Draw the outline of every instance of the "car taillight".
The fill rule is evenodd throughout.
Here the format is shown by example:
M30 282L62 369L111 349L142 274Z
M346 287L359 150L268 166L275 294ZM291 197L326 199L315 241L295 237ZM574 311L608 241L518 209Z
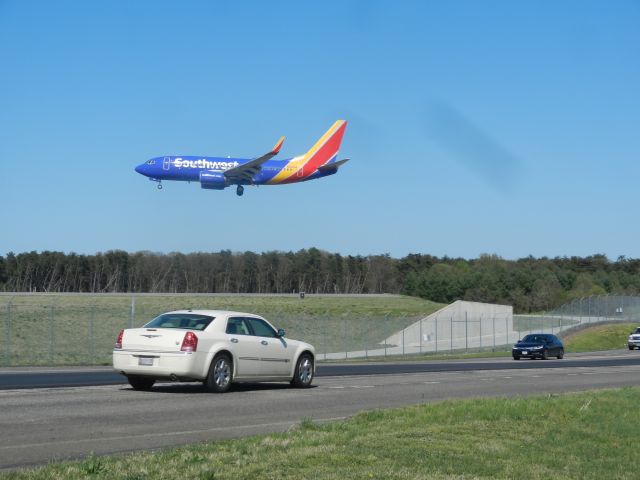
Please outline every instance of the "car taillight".
M194 352L197 350L198 338L193 332L187 332L183 340L182 345L180 350L186 352Z
M116 342L114 346L115 349L122 349L122 342L123 338L124 330L121 330L118 335Z

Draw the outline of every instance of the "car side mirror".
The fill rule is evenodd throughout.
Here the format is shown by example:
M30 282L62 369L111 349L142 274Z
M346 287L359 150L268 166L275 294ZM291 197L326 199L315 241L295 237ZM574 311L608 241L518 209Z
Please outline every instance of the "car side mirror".
M281 338L285 337L286 332L285 331L284 329L278 329L277 333L277 337Z

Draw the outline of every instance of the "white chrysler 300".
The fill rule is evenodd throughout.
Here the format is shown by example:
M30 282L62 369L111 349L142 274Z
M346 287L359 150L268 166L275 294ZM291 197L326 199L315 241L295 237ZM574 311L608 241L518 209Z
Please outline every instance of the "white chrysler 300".
M315 348L310 344L285 338L285 330L277 330L263 318L252 314L227 311L203 310L181 310L161 314L140 328L126 329L119 333L113 352L113 367L127 377L133 389L150 389L157 380L190 381L203 381L208 390L219 393L226 392L233 382L248 381L289 381L294 386L304 388L310 386L315 372Z

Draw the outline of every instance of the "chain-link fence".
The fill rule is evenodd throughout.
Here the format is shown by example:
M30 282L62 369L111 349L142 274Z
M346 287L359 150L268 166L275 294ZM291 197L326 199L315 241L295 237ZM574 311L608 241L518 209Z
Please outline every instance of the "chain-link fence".
M640 318L640 298L605 296L575 300L555 311L538 315L513 315L510 307L469 302L457 302L429 315L355 314L334 311L294 312L286 310L259 311L276 327L286 329L288 337L307 341L315 346L319 361L432 353L467 352L485 350L507 350L517 339L530 332L559 333L591 323L615 321L635 321ZM155 297L153 302L143 301L138 297L114 297L89 297L80 302L51 301L43 300L31 303L28 298L18 302L7 299L0 306L0 366L35 365L110 365L113 344L120 329L140 326L177 303L174 297ZM208 303L199 299L198 306Z
M616 322L635 323L640 321L640 297L630 296L607 295L605 296L593 296L576 299L554 310L542 314L530 315L514 315L514 328L520 336L533 332L541 332L558 334L561 336L568 331L575 331L595 323Z

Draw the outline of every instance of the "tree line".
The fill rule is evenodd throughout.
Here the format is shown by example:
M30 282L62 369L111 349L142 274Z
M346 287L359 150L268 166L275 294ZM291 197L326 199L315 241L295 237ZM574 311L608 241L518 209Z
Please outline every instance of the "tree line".
M231 251L165 254L116 250L90 255L46 251L40 252L10 253L0 257L0 290L20 292L77 292L100 293L110 292L195 293L401 293L445 303L460 299L513 305L517 313L549 310L575 298L606 294L640 294L640 260L621 257L613 261L600 254L586 257L526 258L506 260L496 255L482 255L476 259L442 257L420 254L411 254L399 259L387 255L351 256L310 248L294 252L271 251L260 253Z

